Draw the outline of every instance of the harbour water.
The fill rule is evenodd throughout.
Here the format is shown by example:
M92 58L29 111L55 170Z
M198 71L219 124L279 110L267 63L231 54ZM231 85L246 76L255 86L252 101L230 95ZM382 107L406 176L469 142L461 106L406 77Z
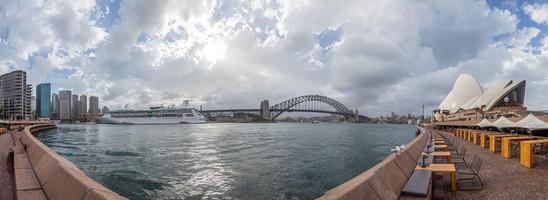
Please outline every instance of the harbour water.
M357 175L384 159L395 145L408 143L414 136L415 127L411 125L341 124L322 123L318 124L296 123L259 123L255 124L211 124L175 125L61 125L56 129L41 134L37 137L45 144L74 163L89 176L114 191L131 199L311 199Z

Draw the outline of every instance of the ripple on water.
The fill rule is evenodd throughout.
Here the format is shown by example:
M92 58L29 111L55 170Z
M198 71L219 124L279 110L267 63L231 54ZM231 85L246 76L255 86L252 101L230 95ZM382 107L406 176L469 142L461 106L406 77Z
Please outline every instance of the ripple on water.
M101 180L107 187L120 194L131 199L151 199L154 195L155 191L163 190L164 188L169 186L169 184L156 181L148 178L142 173L136 171L130 170L115 170L113 171L108 171L102 176Z
M137 157L142 155L136 152L126 151L118 151L110 150L106 150L105 153L105 155L114 156L120 156Z
M64 152L59 151L61 152L58 152L58 154L63 156L66 157L84 158L88 159L92 157L93 157L97 156L93 154L81 153Z
M51 148L58 149L68 149L75 150L79 150L82 149L77 146L69 145L68 145L60 143L55 143L57 144L53 144L47 145Z
M414 126L350 124L279 124L215 124L180 126L126 126L104 125L89 126L73 125L59 125L59 128L43 133L38 136L42 142L76 164L91 177L114 191L131 199L312 199L343 182L361 173L388 155L395 144L405 144L414 137Z

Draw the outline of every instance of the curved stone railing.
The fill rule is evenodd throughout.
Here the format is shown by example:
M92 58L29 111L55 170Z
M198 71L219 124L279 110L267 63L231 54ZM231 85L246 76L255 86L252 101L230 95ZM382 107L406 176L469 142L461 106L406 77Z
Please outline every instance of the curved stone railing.
M27 156L31 168L34 172L40 187L44 194L49 199L65 199L69 200L78 199L126 199L91 179L75 165L52 150L38 140L32 135L44 130L55 128L55 124L40 124L26 127L19 137L23 149ZM16 140L16 145L20 142ZM18 181L16 173L16 182ZM22 198L18 195L18 199ZM19 194L19 188L17 193Z
M422 134L419 135L405 146L404 150L398 153L393 153L376 165L361 174L342 184L324 193L324 195L318 198L322 200L333 199L398 199L402 188L414 170L418 159L427 142L430 133L427 133L424 128L418 127Z

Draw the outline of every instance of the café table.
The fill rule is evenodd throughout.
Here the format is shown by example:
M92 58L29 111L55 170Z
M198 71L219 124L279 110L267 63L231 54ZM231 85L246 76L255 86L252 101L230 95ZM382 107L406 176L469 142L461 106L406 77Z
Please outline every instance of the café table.
M422 167L419 165L416 166L415 170L428 170L433 172L434 173L450 173L451 175L451 189L453 192L457 190L457 183L456 168L454 164L431 164L425 167Z

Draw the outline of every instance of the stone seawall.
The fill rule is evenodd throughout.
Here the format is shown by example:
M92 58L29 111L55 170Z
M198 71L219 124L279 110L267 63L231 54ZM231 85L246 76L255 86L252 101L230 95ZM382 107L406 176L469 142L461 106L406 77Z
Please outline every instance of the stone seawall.
M417 127L421 133L414 139L405 146L404 150L398 153L393 153L376 165L361 174L338 186L324 193L324 195L318 198L322 200L335 199L339 200L362 199L399 199L401 188L403 187L415 168L417 162L416 162L424 148L431 133L426 132L422 127Z
M21 132L14 137L16 153L14 157L16 179L17 199L35 199L41 196L45 198L54 200L59 199L63 200L84 199L126 199L91 179L73 163L58 154L36 139L33 135L45 130L55 128L55 124L43 124L28 126Z

